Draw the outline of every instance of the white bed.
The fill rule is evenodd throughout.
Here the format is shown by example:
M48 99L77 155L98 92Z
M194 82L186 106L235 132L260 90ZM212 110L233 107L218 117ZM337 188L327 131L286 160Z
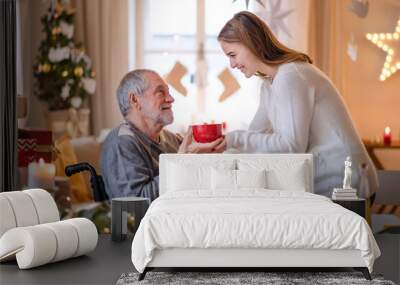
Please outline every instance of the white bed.
M142 221L132 243L132 261L137 270L142 273L141 280L149 269L157 267L350 267L361 269L366 278L370 278L374 260L381 254L369 227L365 220L356 214L332 202L328 198L313 194L313 165L312 156L307 154L220 154L200 155L162 154L160 158L160 197L153 202Z

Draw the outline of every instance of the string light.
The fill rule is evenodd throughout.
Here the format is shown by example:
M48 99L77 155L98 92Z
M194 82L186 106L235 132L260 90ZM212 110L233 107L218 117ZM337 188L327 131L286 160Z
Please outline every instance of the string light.
M394 41L398 41L400 37L400 17L397 24L394 33L367 33L366 38L381 49L386 52L386 56L385 61L380 74L379 79L382 81L384 81L400 69L400 61L393 61L395 56L400 60L399 55L400 51L395 51L395 50L392 44Z

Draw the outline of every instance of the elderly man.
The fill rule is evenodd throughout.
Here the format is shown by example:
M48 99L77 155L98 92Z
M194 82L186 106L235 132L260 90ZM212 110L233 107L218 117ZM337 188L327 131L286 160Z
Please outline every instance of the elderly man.
M111 131L104 142L101 160L102 174L104 179L106 190L110 198L131 196L146 197L151 201L158 197L159 175L158 161L160 153L215 152L221 152L225 142L222 138L208 144L192 144L191 128L183 138L163 129L166 125L173 123L172 105L174 100L169 91L168 85L164 81L157 73L151 70L139 69L127 73L122 80L117 90L117 97L120 109L125 121Z

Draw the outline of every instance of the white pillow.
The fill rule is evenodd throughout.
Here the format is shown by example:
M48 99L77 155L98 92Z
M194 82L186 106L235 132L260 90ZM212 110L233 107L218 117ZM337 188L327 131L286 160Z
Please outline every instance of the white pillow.
M168 168L168 183L167 188L171 191L182 191L196 189L210 189L210 167L188 166L181 164L169 163Z
M204 161L197 161L192 164L189 160L184 161L180 160L175 162L169 161L166 167L167 172L166 187L167 191L174 191L197 190L212 190L211 179L211 168L220 169L225 169L228 171L234 169L235 165L235 161L226 161L224 160L211 162L206 160Z
M267 189L278 190L307 191L305 189L310 189L309 174L309 167L305 160L285 160L279 159L273 160L251 159L238 159L238 170L266 170L267 182Z
M267 188L267 171L264 169L260 170L236 170L236 177L237 187L238 189L243 188Z
M266 173L265 169L261 170L239 170L219 169L211 168L211 188L214 190L222 189L227 190L238 190L242 188L266 188L267 186Z
M212 169L211 167L211 189L215 190L222 189L235 190L236 188L236 170L224 169L217 169L213 167Z

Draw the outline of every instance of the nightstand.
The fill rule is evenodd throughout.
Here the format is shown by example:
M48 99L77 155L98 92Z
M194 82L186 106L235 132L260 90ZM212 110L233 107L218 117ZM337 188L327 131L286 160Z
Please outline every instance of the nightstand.
M140 197L121 197L119 198L113 198L111 202L111 210L112 214L111 231L112 241L122 241L127 238L128 230L127 225L128 213L133 214L135 221L135 225L133 230L133 234L135 234L138 227L148 208L150 203L149 199Z
M367 203L366 199L358 198L357 199L345 200L332 199L333 202L338 204L345 208L354 212L358 214L364 218L367 219Z

